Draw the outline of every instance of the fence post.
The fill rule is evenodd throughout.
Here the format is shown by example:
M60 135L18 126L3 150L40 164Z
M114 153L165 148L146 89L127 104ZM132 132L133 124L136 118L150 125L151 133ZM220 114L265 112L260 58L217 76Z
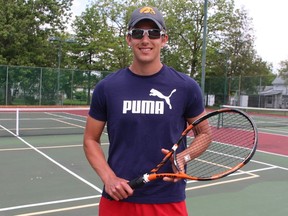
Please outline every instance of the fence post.
M8 72L9 70L7 65L6 74L6 85L5 100L5 105L8 105L8 88L9 82L8 77L9 79Z

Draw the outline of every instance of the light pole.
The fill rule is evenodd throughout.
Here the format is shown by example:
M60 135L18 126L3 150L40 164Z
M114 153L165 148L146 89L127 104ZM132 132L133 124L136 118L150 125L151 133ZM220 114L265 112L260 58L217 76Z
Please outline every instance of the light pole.
M223 52L220 52L216 51L220 54L224 55L225 62L224 69L225 67L224 74L225 72L224 78L225 76L224 83L224 93L223 104L226 105L227 103L228 102L229 104L229 92L227 97L227 87L228 75L229 65L231 64L231 60L229 59L229 55L227 51L226 50L223 54ZM228 97L228 101L227 100Z
M51 38L50 36L48 40L51 42L58 42L58 48L57 57L58 61L57 70L57 87L56 94L57 96L56 101L58 105L62 105L62 99L59 98L61 97L60 90L60 78L61 68L62 50L62 43L73 43L75 42L74 39L70 38L64 39L59 38L61 37L52 36Z
M229 66L231 63L230 56L229 58L229 53L226 49L226 51L218 51L218 48L214 47L210 47L213 48L217 55L219 54L219 55L223 56L225 60L224 69L224 87L223 100L223 104L226 105L227 101L227 84L228 74ZM228 94L228 103L229 101L229 92ZM222 68L222 63L221 66ZM222 60L222 57L221 58Z
M203 32L203 36L202 53L202 66L201 83L201 91L202 89L203 102L204 106L206 105L205 102L205 74L206 56L206 46L207 28L207 16L208 4L208 0L205 0L204 3L204 22L203 27L204 25Z

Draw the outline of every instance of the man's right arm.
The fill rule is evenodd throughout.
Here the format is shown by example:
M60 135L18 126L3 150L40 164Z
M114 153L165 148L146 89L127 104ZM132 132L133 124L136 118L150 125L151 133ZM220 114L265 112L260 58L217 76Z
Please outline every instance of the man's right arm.
M124 199L133 194L133 190L128 186L126 179L118 178L110 167L107 162L103 151L100 144L100 140L103 130L105 126L105 122L96 120L89 116L88 116L85 129L84 136L84 151L87 159L92 167L96 172L99 176L103 182L105 186L105 190L113 199L118 200Z

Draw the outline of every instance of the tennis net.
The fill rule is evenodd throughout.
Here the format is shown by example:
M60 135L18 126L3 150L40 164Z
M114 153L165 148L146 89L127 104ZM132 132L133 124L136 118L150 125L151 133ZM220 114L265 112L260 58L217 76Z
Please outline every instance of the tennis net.
M282 109L266 108L246 107L224 105L223 105L221 106L224 108L233 108L241 110L247 113L248 113L248 115L252 117L256 124L258 128L280 127L284 127L288 129L288 109Z
M87 116L89 108L87 107L82 108L79 107L75 108L0 108L0 137L7 136L26 136L43 135L78 134L83 134Z

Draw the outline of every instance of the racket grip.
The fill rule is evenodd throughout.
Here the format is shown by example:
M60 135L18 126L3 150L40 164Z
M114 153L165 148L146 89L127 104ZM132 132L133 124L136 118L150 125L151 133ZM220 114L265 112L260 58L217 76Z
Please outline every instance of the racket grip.
M128 184L132 189L136 189L142 187L146 182L143 176L139 177L138 177L128 182ZM107 193L107 197L109 200L113 200L113 198L109 195Z
M142 187L146 182L143 176L139 177L138 177L128 182L128 184L132 189L136 189Z

